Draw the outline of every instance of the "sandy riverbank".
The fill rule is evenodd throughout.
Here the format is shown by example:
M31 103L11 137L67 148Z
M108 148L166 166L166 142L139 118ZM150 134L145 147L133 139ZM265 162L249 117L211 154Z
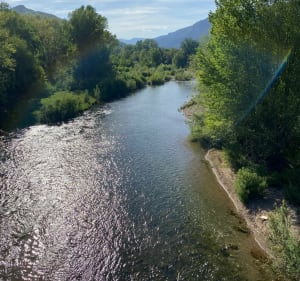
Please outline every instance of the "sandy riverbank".
M269 213L275 209L275 206L281 204L284 197L281 192L273 188L269 188L263 198L252 200L250 204L245 205L241 202L234 189L234 181L235 175L231 169L229 168L224 159L223 152L219 150L211 149L207 153L205 157L209 164L219 183L226 192L236 208L238 214L244 218L250 231L251 231L257 243L266 253L270 258L274 258L271 242L268 239L269 234L268 221ZM299 219L296 214L296 210L291 207L289 207L292 218L292 222L298 236L300 235L299 226Z

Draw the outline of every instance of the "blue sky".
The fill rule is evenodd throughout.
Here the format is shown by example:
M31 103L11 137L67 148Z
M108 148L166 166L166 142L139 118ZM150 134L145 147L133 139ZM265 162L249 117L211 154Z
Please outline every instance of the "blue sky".
M109 30L119 38L128 39L135 37L151 38L159 36L193 24L198 21L207 17L209 12L215 10L215 5L214 0L154 0L150 1L142 0L98 0L94 1L76 0L56 0L52 1L30 0L5 0L12 7L19 5L24 5L28 8L39 11L50 13L62 18L66 18L70 12L82 5L91 5L96 8L97 12L108 19Z

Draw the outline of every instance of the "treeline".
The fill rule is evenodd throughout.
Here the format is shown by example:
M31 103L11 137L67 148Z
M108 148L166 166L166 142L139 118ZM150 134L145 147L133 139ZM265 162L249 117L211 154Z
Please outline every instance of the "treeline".
M186 79L190 76L184 69L188 66L190 55L195 54L198 43L189 39L184 42L180 50L172 50L160 48L153 40L140 41L134 46L121 45L116 38L107 29L107 22L106 18L98 14L92 6L83 6L71 13L68 20L43 17L35 15L21 15L11 10L6 3L0 2L0 38L1 44L0 59L0 128L6 127L15 118L17 125L18 118L29 122L54 123L71 118L96 103L106 102L124 96L133 91L149 84L153 85L160 84L177 75L177 79Z
M289 200L294 203L300 204L300 51L300 2L295 0L258 1L246 0L217 0L217 10L210 14L209 18L212 25L211 33L208 42L202 45L197 54L199 72L198 76L200 93L195 99L199 106L199 110L194 118L192 128L192 138L200 141L207 145L223 148L230 163L237 173L237 178L235 186L242 200L246 202L252 198L263 195L267 186L273 186L283 190ZM294 265L299 267L299 251L294 253ZM290 275L291 279L299 280L299 271Z

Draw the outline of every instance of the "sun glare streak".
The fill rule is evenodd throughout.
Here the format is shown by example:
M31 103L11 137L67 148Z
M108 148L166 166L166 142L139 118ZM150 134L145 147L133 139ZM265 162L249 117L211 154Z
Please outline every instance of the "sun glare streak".
M260 94L251 105L245 112L234 124L233 128L237 127L241 122L247 118L247 117L265 97L269 92L274 84L281 75L285 68L288 62L288 60L291 54L291 49L289 49L286 54L281 63L272 77L269 81L266 86Z

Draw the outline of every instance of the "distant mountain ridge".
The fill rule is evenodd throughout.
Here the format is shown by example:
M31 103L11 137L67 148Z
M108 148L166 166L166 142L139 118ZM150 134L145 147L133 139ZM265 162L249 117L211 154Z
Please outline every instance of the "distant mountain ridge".
M59 18L54 15L43 12L35 11L31 9L26 8L24 5L18 5L14 7L13 6L12 10L15 11L20 14L34 15L38 15L42 17L55 18Z
M135 45L136 43L136 42L145 40L145 38L134 38L130 39L120 39L121 42L127 44L131 45Z
M183 41L188 38L195 39L193 40L199 41L202 36L208 35L211 25L208 19L208 18L204 19L197 22L191 26L186 27L170 33L166 35L160 36L153 39L158 43L159 47L170 48L179 48L182 41Z
M169 48L179 48L182 42L183 41L188 38L194 39L194 40L198 41L204 36L208 35L211 25L208 19L208 18L204 19L197 22L191 26L186 27L170 33L166 35L158 36L160 37L153 38L158 44L160 47ZM127 40L121 39L120 41L126 44L134 44L138 41L140 40L144 40L146 38L133 38L129 40Z

